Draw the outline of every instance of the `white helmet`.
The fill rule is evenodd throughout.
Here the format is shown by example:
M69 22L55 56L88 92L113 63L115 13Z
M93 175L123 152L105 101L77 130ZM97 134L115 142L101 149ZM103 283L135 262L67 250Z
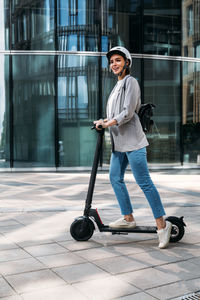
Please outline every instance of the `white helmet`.
M111 56L114 54L118 54L122 56L125 60L128 59L130 63L129 66L130 68L132 64L132 59L130 54L128 50L125 48L121 46L117 46L113 48L106 54L108 61L110 61Z

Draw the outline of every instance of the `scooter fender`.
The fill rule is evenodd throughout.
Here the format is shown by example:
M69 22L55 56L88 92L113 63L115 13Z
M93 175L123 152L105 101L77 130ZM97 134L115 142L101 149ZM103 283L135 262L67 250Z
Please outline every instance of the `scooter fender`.
M174 220L178 221L181 225L186 227L186 225L184 221L183 220L184 217L183 216L179 217L174 216L170 216L165 219L167 220L173 224L173 220Z
M82 220L84 225L84 222L86 226L88 222L92 221L94 231L95 229L94 220L91 218L87 216L80 216L76 218L75 217L74 222L77 221L81 221Z

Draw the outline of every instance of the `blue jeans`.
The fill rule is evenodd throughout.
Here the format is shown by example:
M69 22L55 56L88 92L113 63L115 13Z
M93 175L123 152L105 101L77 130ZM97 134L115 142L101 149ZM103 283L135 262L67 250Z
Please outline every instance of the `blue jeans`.
M113 188L121 210L122 215L127 215L132 213L133 211L130 199L124 180L124 176L128 163L129 163L137 184L138 184L144 193L148 201L153 213L155 219L165 215L165 212L158 192L156 188L151 179L148 168L147 164L146 151L145 147L138 150L126 152L119 152L115 151L112 153L110 167L110 181Z

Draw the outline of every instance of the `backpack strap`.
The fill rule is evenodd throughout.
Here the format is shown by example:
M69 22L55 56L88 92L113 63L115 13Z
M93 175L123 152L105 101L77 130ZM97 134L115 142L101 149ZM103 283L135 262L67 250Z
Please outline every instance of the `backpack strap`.
M129 74L125 79L125 81L123 85L124 93L126 89L126 83L127 79L131 76Z

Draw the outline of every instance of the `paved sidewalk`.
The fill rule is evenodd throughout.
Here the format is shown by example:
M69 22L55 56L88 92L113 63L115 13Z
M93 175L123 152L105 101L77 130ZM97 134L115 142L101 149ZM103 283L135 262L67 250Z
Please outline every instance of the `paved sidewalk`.
M86 242L75 242L69 234L69 228L75 217L82 215L89 178L89 173L1 173L0 190L0 298L6 300L47 300L67 299L74 300L83 300L87 299L96 300L113 299L136 300L171 299L195 292L200 290L200 171L187 171L176 172L164 171L150 173L161 195L167 215L183 216L187 225L185 235L181 241L170 245L167 249L159 250L156 234L134 234L116 236L115 235L99 233L97 229L91 239ZM107 173L99 172L95 189L93 208L97 207L104 223L114 220L121 215L109 182ZM128 173L126 177L127 186L132 199L136 220L139 225L154 225L152 214L142 193L133 180L132 175Z

